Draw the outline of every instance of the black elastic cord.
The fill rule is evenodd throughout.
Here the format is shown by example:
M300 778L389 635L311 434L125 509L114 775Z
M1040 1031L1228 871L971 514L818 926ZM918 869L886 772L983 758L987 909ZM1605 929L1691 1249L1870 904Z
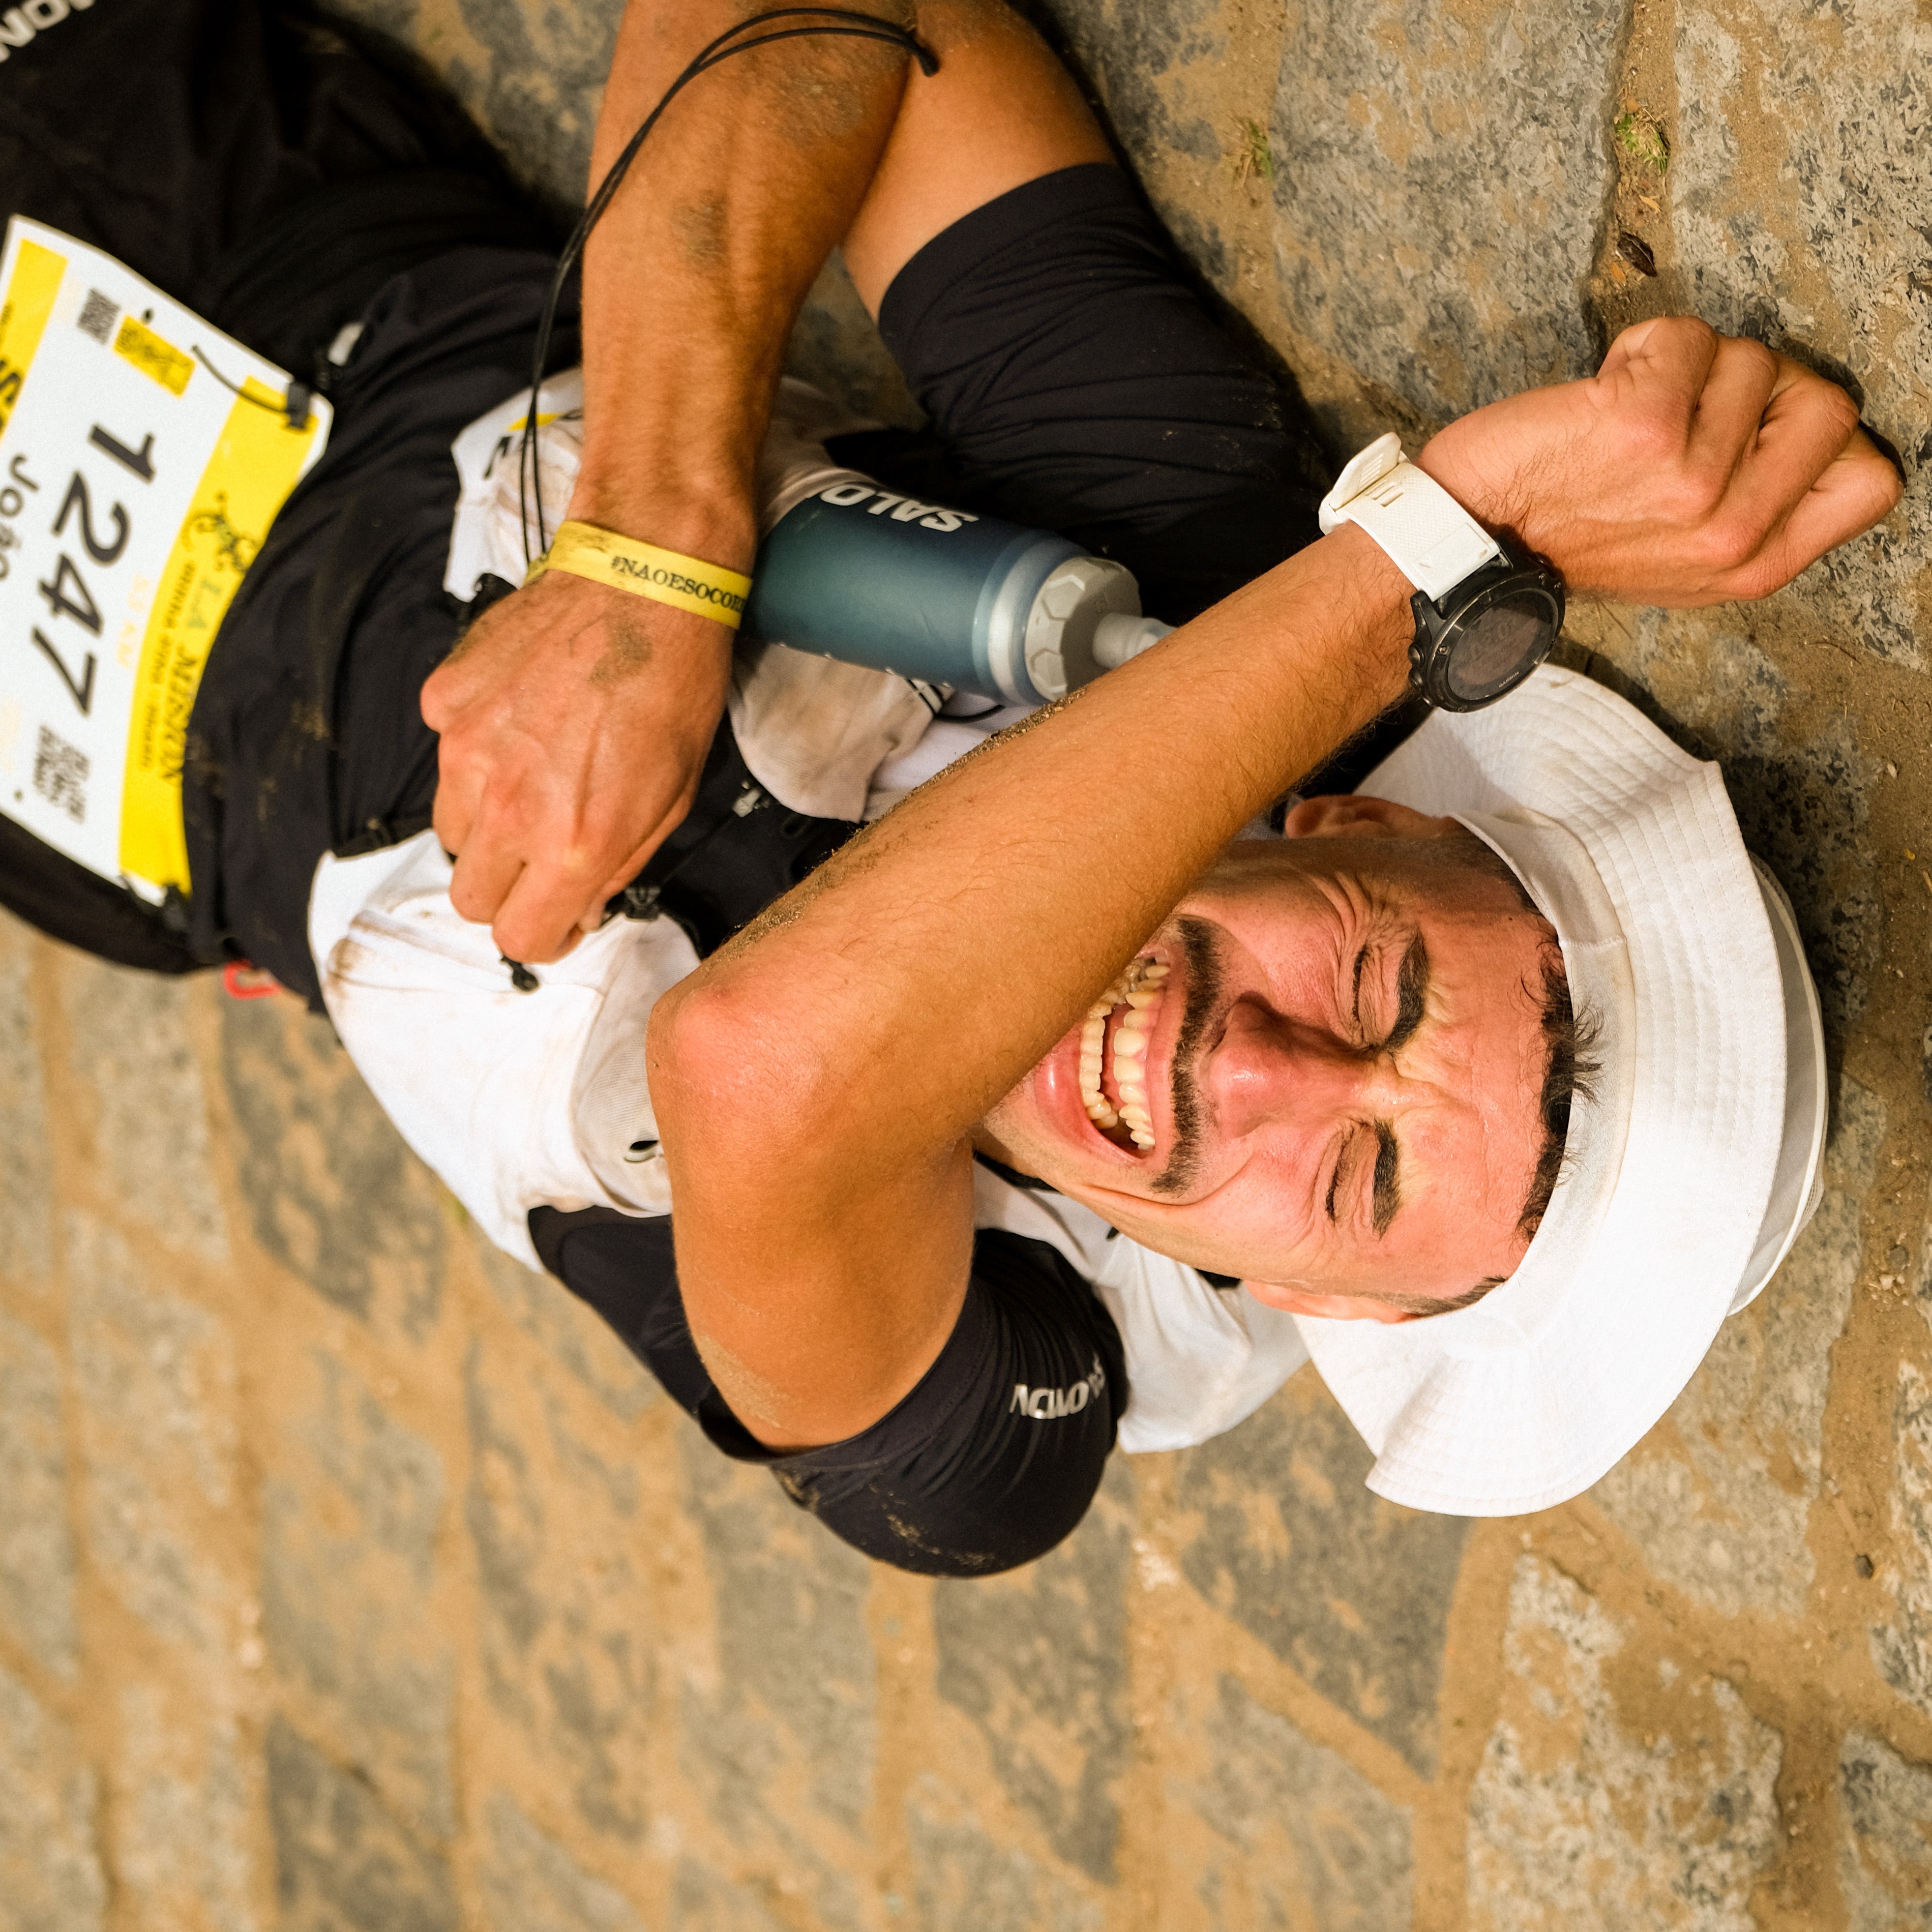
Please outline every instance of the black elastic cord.
M869 39L897 46L911 55L928 78L939 70L939 58L908 30L851 8L830 6L794 6L776 8L750 16L716 37L698 54L667 89L599 183L564 247L540 320L534 352L529 403L519 449L519 507L526 566L535 561L530 544L530 511L534 500L538 555L549 548L536 452L537 416L555 316L570 271L576 266L590 234L613 200L643 143L672 100L692 80L730 57L784 40L813 36ZM865 23L856 26L818 25L790 28L741 41L736 37L771 20L800 16L828 17Z
M198 344L193 344L190 352L220 385L243 400L283 418L294 429L306 428L308 421L308 403L313 393L309 386L292 378L284 398L280 404L267 401L231 380L215 367Z

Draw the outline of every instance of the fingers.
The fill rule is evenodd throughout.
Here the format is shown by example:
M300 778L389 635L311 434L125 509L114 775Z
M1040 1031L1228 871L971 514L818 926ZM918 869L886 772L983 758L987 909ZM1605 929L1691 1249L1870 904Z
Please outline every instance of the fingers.
M1895 508L1903 494L1903 484L1893 464L1861 429L1856 430L1795 505L1766 545L1758 563L1762 586L1736 594L1763 596L1787 583L1826 552L1870 529Z
M585 890L580 874L574 879L557 867L522 866L495 908L490 921L495 942L506 958L534 964L554 960L566 952L584 930L594 929L604 896ZM456 908L466 917L474 916L460 903Z
M439 746L438 784L433 804L432 821L440 842L446 853L460 854L467 846L484 798L484 778L480 769L453 761L444 746Z
M452 903L461 917L476 923L495 925L500 910L516 887L525 868L524 857L514 842L473 835L459 847L444 839L445 849L458 854L450 889ZM509 957L520 958L524 956L511 952Z
M1700 557L1709 573L1703 590L1679 601L1697 602L1768 595L1832 548L1870 527L1896 503L1900 488L1892 466L1858 428L1856 406L1842 388L1756 342L1718 337L1701 322L1667 318L1628 330L1614 344L1603 371L1650 422L1649 446L1658 464L1654 499L1681 532L1687 561ZM1672 461L1671 446L1678 411L1688 401L1680 450Z
M1660 317L1632 326L1615 339L1600 368L1598 380L1615 392L1628 384L1636 390L1652 412L1688 430L1698 400L1705 387L1723 340L1706 324L1690 317Z
M555 959L567 952L581 934L598 928L606 903L634 877L684 815L681 805L659 819L610 883L610 876L590 869L594 855L589 854L539 866L514 862L514 875L507 880L486 912L474 912L452 891L452 902L464 917L490 922L498 947L506 957L532 964ZM500 874L491 874L488 884L494 888Z
M1758 356L1776 372L1758 418L1743 422L1735 431L1738 450L1723 506L1722 518L1738 530L1740 542L1754 536L1761 541L1781 527L1858 433L1856 406L1843 390L1789 360L1760 350Z
M643 628L635 600L610 588L554 572L501 603L471 629L458 661L447 662L424 686L422 715L441 740L434 825L446 848L458 855L451 886L452 902L464 919L490 925L499 948L510 958L533 964L560 957L682 818L694 794L724 704L731 662L731 634L715 622L653 607Z
M1734 338L1718 338L1700 391L1696 392L1685 454L1693 470L1725 478L1732 476L1754 443L1766 412L1780 386L1783 360L1756 342Z

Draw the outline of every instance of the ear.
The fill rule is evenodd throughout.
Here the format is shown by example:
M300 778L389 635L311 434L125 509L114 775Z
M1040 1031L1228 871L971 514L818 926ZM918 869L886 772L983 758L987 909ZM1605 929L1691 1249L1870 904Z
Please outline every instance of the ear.
M1242 1285L1245 1290L1264 1304L1292 1313L1338 1320L1367 1320L1390 1325L1418 1318L1416 1316L1370 1298L1318 1294L1280 1285L1246 1280Z
M1355 836L1426 838L1444 836L1457 828L1453 819L1429 817L1393 801L1358 794L1323 796L1300 800L1289 810L1282 823L1285 837Z

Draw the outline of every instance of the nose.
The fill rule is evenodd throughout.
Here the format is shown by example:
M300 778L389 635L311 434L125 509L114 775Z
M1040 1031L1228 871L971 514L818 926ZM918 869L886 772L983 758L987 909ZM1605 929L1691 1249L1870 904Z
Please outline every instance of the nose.
M1399 1109L1405 1083L1392 1056L1367 1054L1328 1030L1255 1007L1231 1015L1229 1024L1204 1075L1207 1096L1221 1132L1232 1137L1244 1136L1280 1120L1315 1130L1341 1118L1388 1118Z

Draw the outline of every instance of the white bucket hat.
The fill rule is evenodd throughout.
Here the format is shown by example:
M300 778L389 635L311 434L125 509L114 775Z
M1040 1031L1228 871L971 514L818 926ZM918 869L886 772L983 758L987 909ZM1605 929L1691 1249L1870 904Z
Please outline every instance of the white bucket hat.
M1508 1515L1555 1505L1593 1484L1656 1423L1689 1380L1723 1322L1762 1288L1817 1204L1826 1110L1823 1044L1817 999L1784 892L1745 850L1717 766L1689 758L1623 700L1579 674L1544 667L1502 702L1471 715L1436 714L1362 783L1360 791L1462 822L1504 859L1558 934L1574 1006L1600 1027L1594 1098L1573 1102L1563 1170L1540 1228L1510 1279L1470 1308L1402 1324L1296 1318L1318 1371L1378 1457L1368 1486L1413 1508L1466 1515Z

